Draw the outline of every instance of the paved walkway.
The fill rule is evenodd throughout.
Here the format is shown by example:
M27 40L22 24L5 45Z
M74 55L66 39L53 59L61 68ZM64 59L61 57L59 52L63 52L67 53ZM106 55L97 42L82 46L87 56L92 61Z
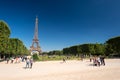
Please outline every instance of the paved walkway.
M0 65L0 80L120 80L120 59L107 59L106 62L106 66L104 66L96 67L91 65L92 63L88 61L90 60L78 61L76 60L68 61L65 63L64 63L61 61L51 61L39 62L35 62L32 69L25 69L25 63L15 64L6 64L5 62L1 62Z

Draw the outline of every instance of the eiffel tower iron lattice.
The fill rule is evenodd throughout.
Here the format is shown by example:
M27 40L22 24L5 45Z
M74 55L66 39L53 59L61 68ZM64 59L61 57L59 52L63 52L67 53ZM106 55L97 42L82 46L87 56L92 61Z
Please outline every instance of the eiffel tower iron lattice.
M32 44L32 46L30 46L30 52L34 51L38 51L40 55L41 51L42 53L40 46L39 46L38 33L38 17L36 17L35 25L35 29L34 38ZM35 44L36 44L36 45L35 46Z

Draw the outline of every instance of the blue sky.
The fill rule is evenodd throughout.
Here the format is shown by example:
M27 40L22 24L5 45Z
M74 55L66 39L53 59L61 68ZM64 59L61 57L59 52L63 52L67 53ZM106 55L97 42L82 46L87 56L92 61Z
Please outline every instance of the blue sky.
M32 44L32 40L34 35L35 21L36 15L38 16L39 20L39 40L42 51L60 50L66 47L68 47L74 45L88 43L103 43L110 38L117 36L120 36L120 0L0 0L0 20L3 20L8 23L9 26L11 30L11 38L18 38L23 41L27 48L29 49L29 48Z

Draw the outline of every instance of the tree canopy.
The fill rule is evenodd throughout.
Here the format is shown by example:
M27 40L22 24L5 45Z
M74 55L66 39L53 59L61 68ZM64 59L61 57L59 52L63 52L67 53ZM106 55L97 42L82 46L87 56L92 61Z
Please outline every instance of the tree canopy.
M106 47L107 45L106 50L108 51L106 51L108 55L112 53L113 54L115 54L120 55L120 36L112 38L107 41L106 42Z
M9 26L7 25L8 24L3 21L0 21L0 37L9 37L11 33Z
M9 38L11 33L9 26L3 21L0 21L0 55L25 55L29 54L28 50L25 46L22 41L17 38Z

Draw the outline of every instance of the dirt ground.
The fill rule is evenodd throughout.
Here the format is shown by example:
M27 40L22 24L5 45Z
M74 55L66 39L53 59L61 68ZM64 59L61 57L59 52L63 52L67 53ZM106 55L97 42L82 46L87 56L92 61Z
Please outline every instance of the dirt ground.
M32 69L26 69L25 66L25 62L13 64L6 64L6 62L1 62L0 65L0 80L120 80L120 59L105 59L106 65L104 66L97 67L92 65L92 62L89 62L89 60L85 60L81 61L77 60L66 61L66 63L64 63L61 61L49 61L39 62L35 62Z

